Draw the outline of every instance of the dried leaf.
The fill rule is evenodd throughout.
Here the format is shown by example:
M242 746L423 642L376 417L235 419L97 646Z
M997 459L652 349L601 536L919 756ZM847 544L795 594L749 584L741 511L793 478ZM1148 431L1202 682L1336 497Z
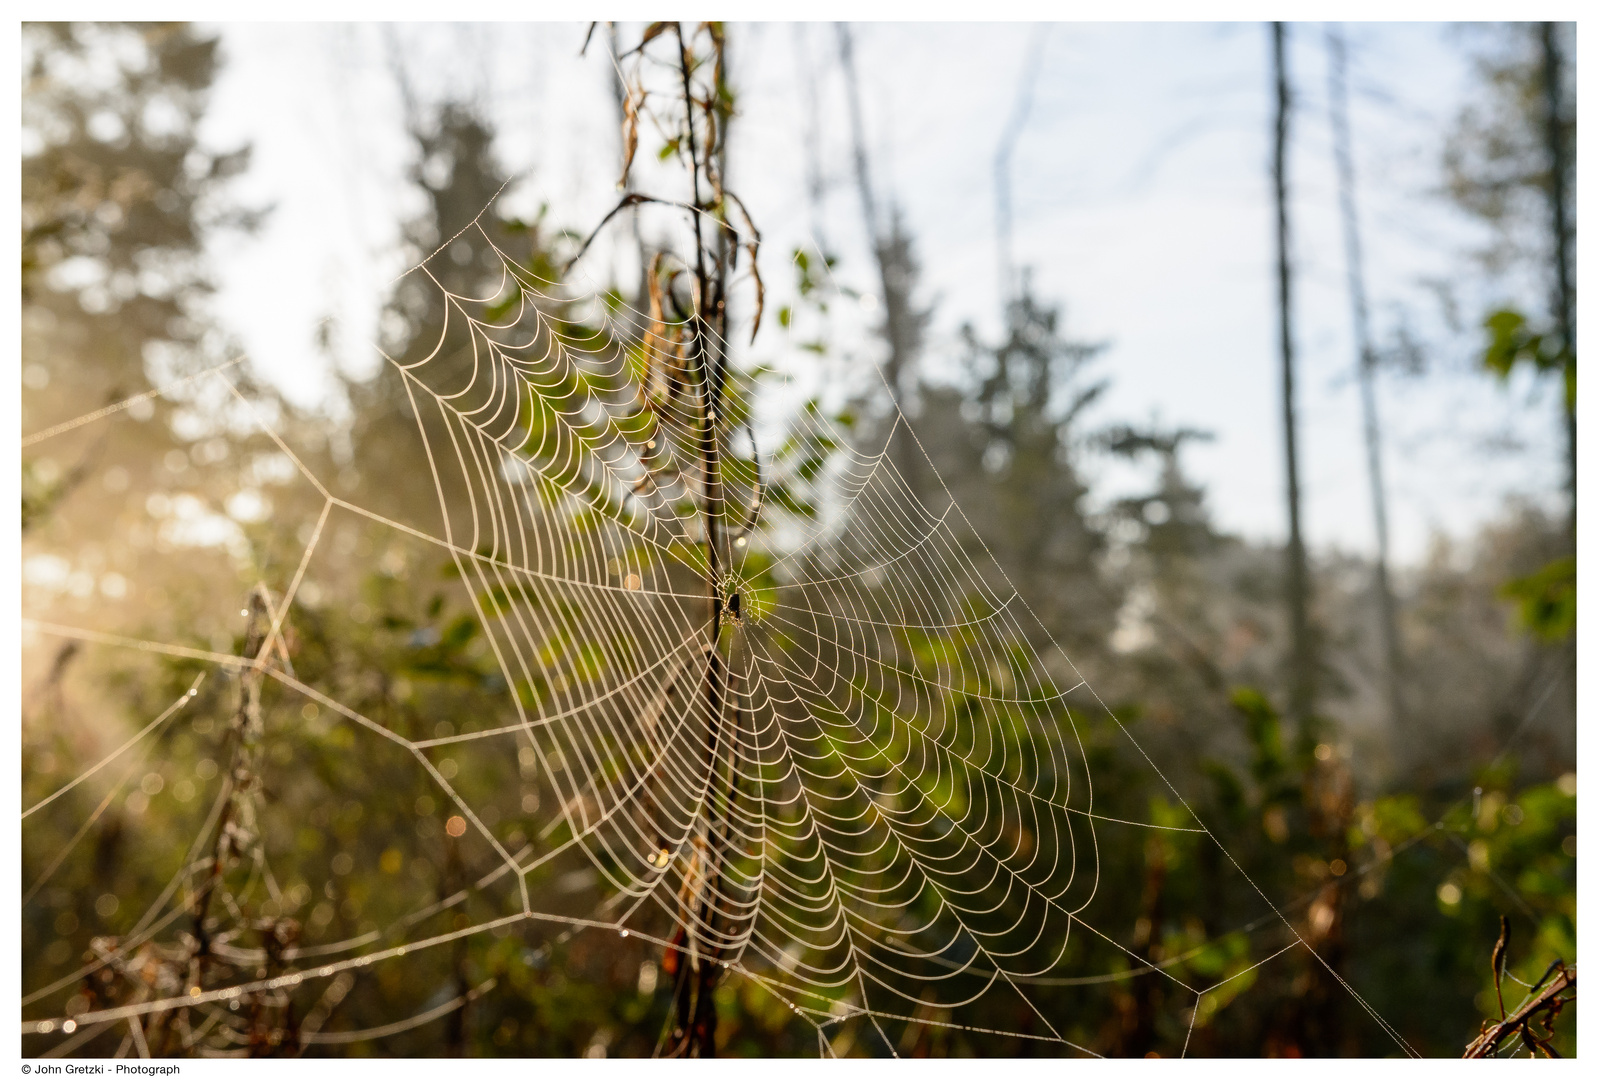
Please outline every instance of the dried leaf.
M626 188L631 168L638 145L638 127L639 111L646 92L639 86L628 91L624 101L623 137L624 151L624 160L618 187Z
M656 22L649 25L645 30L639 43L632 52L641 50L662 33L674 24L665 22Z
M660 269L665 253L658 251L652 259L648 275L649 322L644 343L645 368L640 381L640 396L644 407L654 410L655 406L652 385L657 376L660 366L657 360L661 343L666 337L666 329L664 325L662 295L660 284Z
M1510 925L1507 916L1501 915L1500 920L1501 926L1500 935L1493 949L1491 957L1494 979L1500 1010L1500 1020L1504 1019L1506 1015L1503 1000L1501 984L1506 965L1508 945L1510 937Z

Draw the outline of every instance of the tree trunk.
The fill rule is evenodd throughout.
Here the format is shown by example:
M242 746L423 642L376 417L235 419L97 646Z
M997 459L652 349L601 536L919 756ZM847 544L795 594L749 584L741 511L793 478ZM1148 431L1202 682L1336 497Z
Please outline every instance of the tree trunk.
M1571 249L1568 197L1569 162L1564 133L1563 82L1563 59L1557 38L1557 23L1542 23L1541 38L1544 64L1543 79L1546 102L1546 134L1550 173L1549 195L1551 207L1556 280L1554 302L1556 323L1565 357L1567 388L1573 388L1575 361L1574 295L1570 277ZM1573 545L1576 525L1576 421L1573 394L1569 390L1561 397L1566 434L1567 486L1569 501L1569 531Z
M1355 195L1355 180L1346 77L1347 57L1345 41L1339 29L1328 29L1327 39L1330 56L1330 108L1339 181L1339 193L1362 405L1366 458L1377 546L1374 581L1384 656L1386 694L1390 724L1400 726L1404 712L1402 696L1402 648L1397 625L1396 604L1389 577L1390 554L1387 500L1382 465L1380 424L1376 388L1376 354L1371 338L1361 242Z
M1289 258L1288 201L1286 174L1290 96L1285 57L1286 33L1283 23L1271 23L1276 97L1275 103L1273 173L1276 215L1276 241L1283 418L1289 535L1287 549L1287 598L1290 625L1289 714L1301 732L1306 728L1314 708L1314 667L1308 615L1309 591L1307 564L1301 528L1301 499L1298 466L1295 403L1293 343L1291 323L1291 271Z
M909 396L914 387L913 364L919 349L925 317L912 309L912 294L918 271L902 218L894 207L886 233L882 227L870 175L851 32L847 24L839 23L837 29L841 64L845 78L850 115L855 171L870 246L878 269L884 320L881 330L890 351L882 372L900 415L907 415ZM914 493L920 493L920 452L908 431L893 434L887 453L906 486Z
M1016 144L1031 110L1035 86L1047 33L1047 24L1042 24L1034 33L1011 116L1001 136L994 160L995 218L999 294L1001 314L1007 325L1010 319L1010 305L1017 299L1018 285L1013 252L1013 231L1011 161Z

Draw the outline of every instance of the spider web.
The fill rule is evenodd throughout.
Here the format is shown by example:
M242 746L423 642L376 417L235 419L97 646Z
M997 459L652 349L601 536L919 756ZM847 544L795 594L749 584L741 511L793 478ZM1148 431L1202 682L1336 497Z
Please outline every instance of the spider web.
M280 974L210 987L175 976L144 1001L23 1021L23 1033L66 1036L50 1053L64 1053L118 1022L130 1027L122 1049L148 1053L140 1020L187 1008L206 1018L184 1045L238 1027L237 1003L317 994L301 1042L334 1044L386 1036L432 1020L492 989L491 981L415 1016L363 1032L316 1032L361 968L532 920L579 932L615 933L657 943L680 971L707 965L758 984L814 1028L823 1057L842 1026L857 1021L881 1040L870 1049L895 1055L909 1027L939 1027L1020 1038L1087 1055L1040 1000L1049 989L1155 978L1168 982L1191 1034L1206 995L1305 943L1264 894L1240 933L1277 933L1281 947L1203 987L1177 973L1199 948L1152 964L1127 944L1128 913L1101 909L1101 852L1165 831L1221 846L1173 790L1181 820L1131 820L1098 812L1089 760L1093 722L1105 723L1160 773L1082 678L985 550L897 409L886 445L866 453L817 406L786 399L778 380L729 365L721 416L708 412L685 323L530 274L475 221L467 238L496 252L500 286L478 297L448 291L427 260L407 272L436 293L447 315L434 349L413 363L384 355L402 381L438 499L433 521L399 521L337 494L229 381L229 365L203 373L246 409L322 499L292 575L278 594L261 588L252 600L254 635L243 656L27 619L34 632L202 661L245 681L269 679L412 758L497 862L486 876L405 920L411 926L492 886L514 886L503 916L383 948L377 934L282 949ZM504 682L504 716L468 731L411 739L294 675L286 640L311 562L338 517L378 522L452 559ZM535 842L508 845L458 783L445 755L466 749L528 763L550 795ZM188 914L211 869L204 844L238 799L224 788L178 872L131 932L81 969L24 997L24 1009L132 956ZM603 900L574 915L528 885L548 864L577 854L597 873ZM194 687L70 788L133 751L119 781L33 889L35 893L140 768L155 733L197 693ZM761 407L782 419L769 454L755 444ZM259 841L237 848L270 885L270 855ZM705 447L720 460L717 497L706 497ZM900 472L900 452L918 455L925 491ZM115 414L105 409L32 437L32 442ZM1404 1050L1414 1051L1346 983L1342 985ZM707 557L707 529L722 535L725 560ZM259 956L227 945L242 971Z

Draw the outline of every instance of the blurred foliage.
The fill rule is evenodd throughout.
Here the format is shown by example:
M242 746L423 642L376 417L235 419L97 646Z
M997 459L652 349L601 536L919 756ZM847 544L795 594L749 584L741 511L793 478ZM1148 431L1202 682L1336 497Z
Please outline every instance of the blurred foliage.
M1564 265L1574 261L1576 217L1574 200L1576 156L1574 33L1574 24L1517 23L1492 37L1492 46L1476 57L1480 94L1458 116L1443 159L1450 193L1456 205L1493 228L1494 242L1482 253L1500 288L1511 272L1529 273L1535 286L1551 296L1546 311L1528 315L1523 307L1503 306L1483 318L1487 339L1481 358L1482 367L1506 383L1522 368L1558 378L1567 455L1570 540L1574 542L1576 510L1576 420L1577 367L1574 328L1574 283ZM1509 580L1503 594L1519 605L1521 626L1543 641L1557 642L1573 638L1576 618L1575 553L1567 550L1532 573Z
M1556 372L1561 375L1563 384L1564 408L1574 411L1576 398L1575 356L1555 335L1532 332L1525 316L1516 311L1505 309L1494 312L1485 319L1484 324L1490 339L1482 361L1487 370L1507 381L1517 368L1524 364L1539 373Z
M1546 95L1539 23L1519 22L1470 27L1478 36L1473 93L1447 133L1442 165L1446 190L1455 204L1493 228L1493 240L1479 253L1488 267L1498 272L1531 265L1540 271L1549 263L1548 200L1553 188L1552 164L1548 150ZM1559 135L1574 166L1577 126L1573 109L1559 120ZM1567 55L1574 59L1575 24L1554 24ZM1566 101L1575 101L1576 68L1573 59L1565 65Z
M251 229L261 213L241 209L229 199L228 184L248 166L248 148L218 154L202 147L196 132L218 67L217 42L182 24L120 25L35 22L22 29L21 287L23 431L37 431L148 389L152 381L169 380L216 362L216 335L198 306L209 288L199 257L206 236L218 229ZM28 533L106 461L108 447L104 440L66 440L23 453L22 530ZM166 424L140 424L137 436L141 460L154 462L184 441L170 439ZM139 403L123 415L137 422L173 414L172 402L159 397Z
M1532 575L1512 580L1504 586L1504 596L1517 602L1521 625L1542 639L1553 643L1569 639L1575 632L1577 604L1575 556L1567 556L1552 561Z

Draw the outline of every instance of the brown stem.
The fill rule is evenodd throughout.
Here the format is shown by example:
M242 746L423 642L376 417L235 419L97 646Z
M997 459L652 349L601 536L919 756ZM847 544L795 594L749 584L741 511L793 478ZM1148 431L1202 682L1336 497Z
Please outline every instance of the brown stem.
M266 635L270 626L271 603L264 586L258 586L251 596L243 653L247 665L241 668L239 701L227 733L228 770L224 780L225 802L217 823L211 846L210 866L206 879L192 899L192 931L196 942L190 962L190 986L201 986L206 962L211 949L211 935L207 924L210 905L233 851L234 818L251 779L251 753L259 736L262 674L257 665L265 653Z
M1467 1048L1462 1056L1467 1059L1493 1057L1502 1043L1517 1033L1532 1047L1543 1052L1547 1056L1557 1056L1549 1043L1552 1033L1552 1023L1564 1006L1575 999L1576 967L1564 967L1563 962L1556 962L1557 975L1504 1020L1488 1026ZM1531 1025L1540 1019L1544 1030L1540 1033L1533 1030ZM1563 996L1566 990L1572 991L1568 997Z
M719 879L719 858L710 848L715 831L713 790L724 701L725 670L719 643L725 603L719 546L722 505L719 453L715 432L720 410L725 358L720 343L724 338L725 307L723 291L724 259L717 257L714 279L708 266L700 217L707 208L702 202L700 181L701 163L695 124L691 72L685 34L676 23L690 162L693 176L693 216L698 300L690 320L701 408L700 449L703 478L707 586L710 609L710 642L705 684L707 731L705 757L708 819L704 836L706 842L697 854L699 898L689 919L708 931L716 920L713 899ZM687 932L688 963L680 955L674 996L680 1034L670 1057L713 1057L716 1020L712 993L716 956L702 955L695 934ZM707 333L707 320L714 325Z

